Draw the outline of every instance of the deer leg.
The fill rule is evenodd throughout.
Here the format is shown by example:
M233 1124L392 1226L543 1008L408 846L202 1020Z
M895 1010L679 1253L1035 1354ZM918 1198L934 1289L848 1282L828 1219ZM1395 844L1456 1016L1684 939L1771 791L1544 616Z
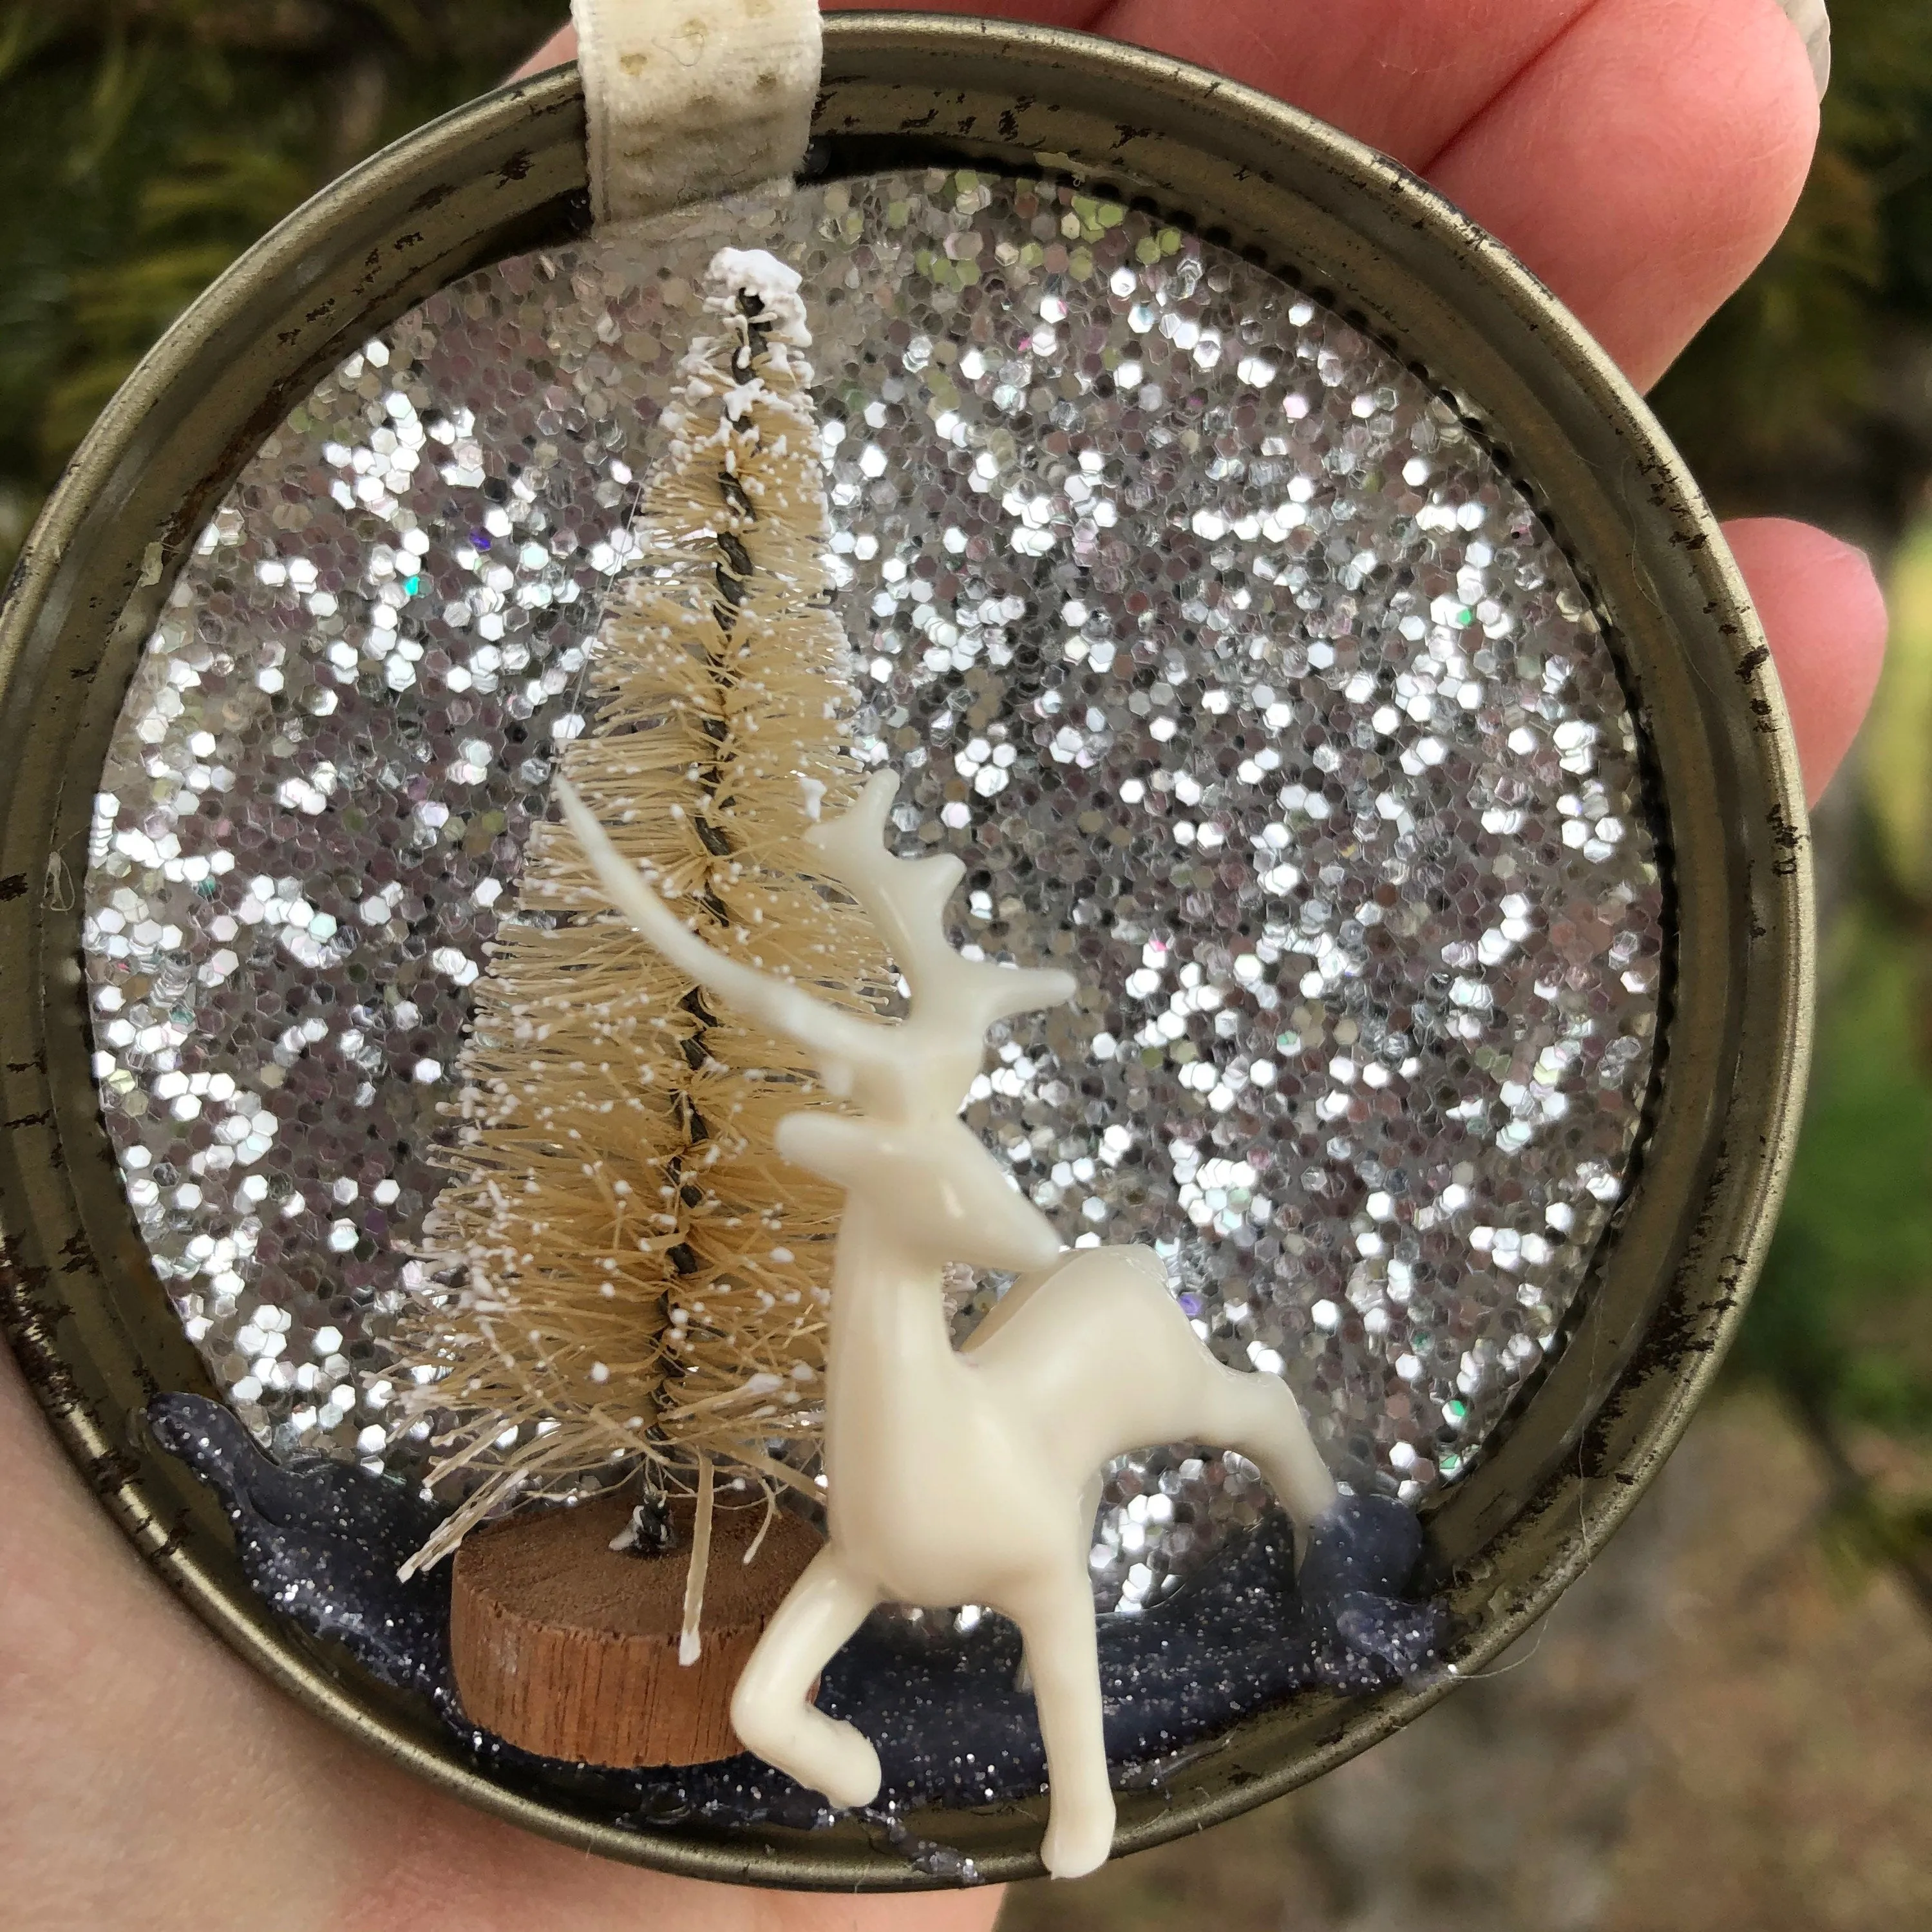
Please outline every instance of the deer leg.
M1057 1879L1078 1876L1102 1864L1111 1851L1115 1813L1106 1757L1094 1612L1083 1563L1012 1602L1011 1612L1020 1624L1048 1761L1051 1811L1040 1855L1049 1873Z
M1094 1525L1105 1490L1105 1472L1096 1469L1085 1487L1079 1504L1078 1531L1075 1545L1076 1563L1084 1572L1092 1545ZM1034 1688L1028 1659L1024 1646L1023 1634L1022 1650L1014 1678L1014 1688L1024 1693Z
M1256 1463L1297 1526L1304 1547L1309 1526L1335 1502L1337 1492L1332 1477L1313 1441L1298 1403L1286 1384L1270 1373L1228 1370L1215 1364L1204 1426L1187 1432L1224 1448L1233 1449Z
M854 1577L836 1551L829 1546L816 1557L790 1592L764 1633L738 1682L731 1702L732 1726L746 1749L842 1808L865 1805L876 1798L882 1778L880 1762L874 1746L851 1725L819 1712L808 1702L810 1691L826 1664L878 1601L877 1590Z

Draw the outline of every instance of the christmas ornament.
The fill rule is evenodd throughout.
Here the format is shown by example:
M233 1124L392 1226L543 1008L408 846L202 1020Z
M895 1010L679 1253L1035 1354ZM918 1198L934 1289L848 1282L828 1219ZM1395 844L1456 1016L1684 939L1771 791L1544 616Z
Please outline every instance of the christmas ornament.
M1394 166L1291 110L1213 77L1077 35L952 19L828 22L814 94L806 10L781 10L761 45L724 31L734 15L613 12L590 22L585 100L571 72L505 91L347 177L262 243L178 325L104 416L31 542L0 632L0 699L18 754L0 780L0 1154L10 1334L50 1414L137 1544L258 1662L315 1706L448 1786L531 1827L671 1870L780 1884L916 1885L1037 1870L1050 1799L1054 1864L1094 1858L1110 1802L1117 1852L1275 1796L1354 1751L1480 1666L1589 1559L1670 1447L1736 1322L1774 1208L1801 1078L1810 972L1804 820L1796 763L1760 637L1720 538L1674 458L1604 357L1502 249ZM1072 996L946 1033L963 1126L920 1102L922 1137L951 1138L975 1206L918 1240L922 1354L934 1375L964 1378L1007 1358L1080 1400L1013 1404L1025 1424L1018 1464L907 1454L910 1417L887 1376L860 1467L898 1495L955 1500L911 1526L981 1575L1006 1504L1014 1575L1058 1509L1070 1564L1079 1541L1071 1462L1041 1444L1133 1397L1129 1331L1164 1322L1160 1376L1270 1406L1268 1430L1198 1406L1160 1426L1199 1435L1112 1460L1085 1538L1091 1657L1062 1670L987 1585L960 1605L881 1607L800 1700L815 1647L774 1640L784 1697L753 1667L743 1738L805 1780L730 1744L716 1720L767 1628L784 1629L785 1574L848 1540L815 1417L825 1394L815 1291L871 1213L944 1203L939 1167L907 1154L890 1191L833 1156L891 1112L869 1085L845 1115L724 992L719 956L863 1027L878 1080L919 1085L920 974L1002 970L1016 990ZM680 960L628 931L557 814L566 781L710 949ZM944 856L917 927L874 928L808 838L842 836L862 872ZM1298 1535L1319 1484L1292 1417L1360 1521L1419 1523L1423 1554L1372 1538ZM1080 1283L1140 1312L1035 1354L1023 1340ZM705 661L750 645L820 694L722 693ZM560 1687L532 1713L490 1676L492 1648L534 1659ZM1049 1792L1046 1715L1084 1700L1076 1769ZM872 1544L858 1597L924 1588ZM788 497L773 562L753 473ZM582 1695L592 1649L624 1676L620 1697ZM515 1550L540 1529L578 1553L548 1568ZM573 1204L540 1244L521 1202ZM1112 1796L1091 1750L1096 1681Z

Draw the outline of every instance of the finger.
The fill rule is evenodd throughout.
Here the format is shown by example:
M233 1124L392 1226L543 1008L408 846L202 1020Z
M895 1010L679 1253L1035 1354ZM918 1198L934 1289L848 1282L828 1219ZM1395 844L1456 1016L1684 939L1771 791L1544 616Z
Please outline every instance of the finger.
M1515 250L1568 305L1640 386L1648 386L1768 250L1794 207L1809 166L1818 127L1815 85L1803 43L1774 0L1598 0L1466 128L1429 168L1431 181Z
M1205 6L1198 0L1119 0L1100 16L1099 27L1110 35L1202 64L1285 100L1422 172L1455 135L1589 7L1592 0L1362 0L1339 8L1330 0L1236 0Z
M574 27L567 26L559 30L508 77L512 82L524 80L574 60L578 50Z
M1808 800L1816 802L1850 747L1868 708L1882 664L1888 620L1884 601L1870 562L1863 552L1808 525L1780 518L1733 520L1724 527L1726 539L1757 608L1780 681L1798 747Z
M1316 0L1120 0L1100 21L1104 31L1205 64L1286 98L1414 166L1511 248L1563 298L1640 385L1649 383L1768 250L1796 202L1816 135L1816 87L1804 42L1774 0L1374 0L1340 10Z

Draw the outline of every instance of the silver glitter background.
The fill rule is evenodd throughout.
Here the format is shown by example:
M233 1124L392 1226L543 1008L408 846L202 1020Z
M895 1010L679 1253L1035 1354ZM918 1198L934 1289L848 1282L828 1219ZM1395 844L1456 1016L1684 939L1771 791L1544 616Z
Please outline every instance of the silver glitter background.
M968 862L958 937L994 955L1076 966L1081 1000L997 1038L968 1115L1070 1240L1154 1243L1186 1308L1224 1358L1291 1381L1339 1474L1414 1500L1458 1474L1558 1338L1630 1160L1654 1052L1662 946L1660 886L1624 694L1586 598L1532 512L1448 409L1384 350L1266 273L1184 232L1058 186L934 172L824 185L499 265L438 294L322 382L248 466L181 572L126 701L101 783L86 890L86 943L104 1111L154 1263L223 1389L272 1445L419 1468L422 1439L390 1440L385 1348L436 1174L425 1164L488 939L514 906L519 855L562 742L586 727L573 698L603 592L632 551L626 528L710 255L722 244L767 246L802 271L811 308L842 614L868 692L860 749L902 772L902 849L952 846ZM1098 1599L1130 1608L1157 1597L1264 1499L1248 1465L1175 1444L1113 1469L1093 1556Z

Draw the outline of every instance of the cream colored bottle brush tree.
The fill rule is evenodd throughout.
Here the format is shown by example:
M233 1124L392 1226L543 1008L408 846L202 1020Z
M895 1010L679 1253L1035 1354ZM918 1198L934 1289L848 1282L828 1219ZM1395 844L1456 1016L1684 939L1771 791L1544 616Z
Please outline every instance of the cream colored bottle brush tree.
M812 1080L808 1054L716 1007L694 976L640 941L562 827L538 826L512 918L494 945L460 1067L460 1132L440 1157L451 1175L425 1223L424 1260L442 1286L415 1310L410 1341L416 1366L435 1374L411 1395L412 1412L439 1419L430 1481L463 1499L414 1564L449 1555L475 1526L519 1499L562 1496L622 1465L638 1469L649 1495L692 1497L682 1652L695 1654L715 1469L750 1475L766 1492L799 1478L787 1446L811 1444L818 1427L836 1190L771 1156L772 1130ZM706 302L718 331L692 344L638 520L643 561L615 590L594 650L586 698L592 725L563 759L573 784L628 866L644 867L720 952L793 978L847 1010L867 1012L889 984L883 952L860 914L806 882L806 801L843 802L857 776L839 748L848 645L830 604L826 514L798 278L766 254L725 250L713 260Z

